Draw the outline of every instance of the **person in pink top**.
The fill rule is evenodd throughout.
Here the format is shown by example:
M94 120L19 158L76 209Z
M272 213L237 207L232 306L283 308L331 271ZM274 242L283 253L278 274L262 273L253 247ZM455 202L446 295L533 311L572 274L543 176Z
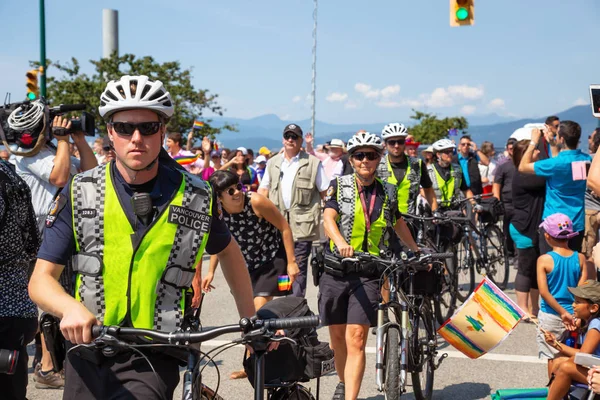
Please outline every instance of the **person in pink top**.
M198 158L193 161L189 161L197 156L190 151L184 150L182 147L182 137L180 133L176 132L172 132L167 135L166 145L169 155L174 159L188 171L194 174L199 175L203 169L204 163L202 159Z
M332 139L327 152L315 152L313 146L314 139L312 133L307 133L305 136L306 149L307 153L315 156L321 160L325 173L330 180L342 175L343 169L343 164L342 157L344 153L344 142L339 139Z
M202 171L200 175L203 180L208 181L210 177L215 171L220 169L222 165L221 162L221 154L218 150L213 150L213 145L208 137L204 137L201 146L204 157L203 163L205 167Z

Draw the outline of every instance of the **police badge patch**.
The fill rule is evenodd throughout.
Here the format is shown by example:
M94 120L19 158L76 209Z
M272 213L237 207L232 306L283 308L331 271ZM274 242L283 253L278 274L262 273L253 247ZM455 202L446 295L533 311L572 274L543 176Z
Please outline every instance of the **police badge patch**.
M65 206L67 202L67 197L61 193L55 198L55 199L52 203L48 211L46 219L45 224L48 228L52 227L57 217L60 212Z
M326 194L325 201L331 200L330 199L332 195L333 195L335 190L333 186L330 186L327 191Z

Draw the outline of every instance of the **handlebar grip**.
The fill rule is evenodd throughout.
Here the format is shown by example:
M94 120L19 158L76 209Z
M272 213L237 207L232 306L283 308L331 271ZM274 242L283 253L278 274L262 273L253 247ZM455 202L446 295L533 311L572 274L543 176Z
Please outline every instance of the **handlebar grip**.
M92 328L92 338L95 339L101 336L105 333L106 327L102 325L93 325Z
M434 259L445 259L452 258L454 257L454 253L448 252L444 253L434 253L430 254L431 258Z
M285 329L304 328L310 328L317 327L320 322L319 315L312 315L314 316L294 317L289 318L275 319L265 320L265 328L273 330Z

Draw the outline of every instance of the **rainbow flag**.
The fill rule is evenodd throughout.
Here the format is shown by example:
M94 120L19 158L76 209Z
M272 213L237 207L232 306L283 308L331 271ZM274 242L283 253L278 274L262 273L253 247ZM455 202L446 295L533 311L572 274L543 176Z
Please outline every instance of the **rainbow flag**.
M486 276L464 304L456 311L454 315L439 328L438 332L447 342L470 358L475 359L492 350L504 340L513 330L525 314L511 299L490 280Z
M192 156L175 156L174 159L176 161L181 165L189 165L194 163L199 157L198 155L194 155Z
M193 127L195 129L199 129L203 127L204 126L204 122L200 121L194 120Z
M281 275L279 276L278 277L278 290L284 292L289 291L291 288L291 284L290 279L288 275Z

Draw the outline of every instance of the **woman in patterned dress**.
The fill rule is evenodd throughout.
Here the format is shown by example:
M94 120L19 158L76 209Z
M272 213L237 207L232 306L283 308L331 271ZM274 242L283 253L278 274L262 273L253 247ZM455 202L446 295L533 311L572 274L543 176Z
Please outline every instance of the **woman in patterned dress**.
M255 192L243 192L238 176L235 172L219 170L210 177L210 182L222 205L224 218L233 236L238 243L248 266L254 293L254 304L256 311L276 296L284 296L291 293L291 285L299 273L294 254L294 243L291 230L286 220L272 202L267 198ZM194 280L194 296L193 305L197 306L201 296L199 285L204 292L210 292L213 288L212 283L218 260L216 255L210 257L209 271L201 279L201 268L197 268ZM243 370L234 372L231 376L232 380L247 376ZM217 219L222 216L212 216Z

